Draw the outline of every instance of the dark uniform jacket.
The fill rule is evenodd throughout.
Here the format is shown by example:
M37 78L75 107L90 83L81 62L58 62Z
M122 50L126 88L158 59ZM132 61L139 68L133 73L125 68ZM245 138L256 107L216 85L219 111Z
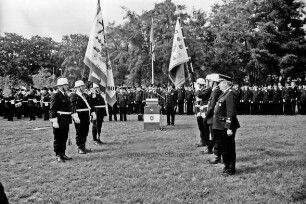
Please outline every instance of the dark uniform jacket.
M191 102L193 101L193 92L190 90L186 90L185 93L185 97L186 101Z
M50 105L50 101L51 97L49 93L47 91L45 94L44 93L42 97L43 107L48 107Z
M26 99L27 97L28 105L27 103L28 107L32 107L36 106L37 102L35 103L35 99L37 101L37 98L35 93L34 92L30 92L27 96Z
M178 94L178 100L184 100L185 98L185 89L184 88L180 88L177 90Z
M135 99L135 101L140 102L142 102L144 99L144 94L142 90L138 90L140 91L136 90Z
M212 90L212 88L210 87L208 88L207 88L203 90L199 90L195 92L195 96L201 99L202 100L200 104L198 105L205 105L207 104L211 94Z
M177 91L174 90L168 91L167 90L166 95L165 99L166 99L165 103L165 107L173 107L177 106Z
M82 95L83 97L87 102L89 106L89 107L87 105L85 101L76 93L72 93L70 96L71 107L72 109L72 113L78 113L78 116L80 120L80 122L85 124L88 123L89 125L90 121L90 114L93 110L94 111L90 105L89 104L89 102L90 100L88 95L84 93ZM89 111L79 111L83 109L89 109Z
M106 103L102 95L100 94L96 94L95 98L94 99L92 93L90 99L90 104L95 111L96 112L96 116L98 117L102 117L107 116L106 107Z
M57 92L51 95L51 100L50 109L49 114L50 112L50 118L58 118L58 124L61 125L68 125L72 123L71 115L66 114L62 114L58 113L58 111L65 112L70 112L71 114L71 108L69 98L67 95L62 95L64 94L60 91L57 91Z
M230 88L219 96L218 101L215 106L214 110L213 123L213 129L223 130L228 129L235 130L239 128L240 126L237 116L238 95L235 91Z
M117 101L118 105L120 108L127 107L128 103L129 103L129 99L127 94L125 93L118 93L117 97Z
M213 89L212 90L212 91L209 99L208 106L206 114L207 122L207 124L213 124L213 120L214 110L216 104L219 97L222 93L222 91L217 87Z

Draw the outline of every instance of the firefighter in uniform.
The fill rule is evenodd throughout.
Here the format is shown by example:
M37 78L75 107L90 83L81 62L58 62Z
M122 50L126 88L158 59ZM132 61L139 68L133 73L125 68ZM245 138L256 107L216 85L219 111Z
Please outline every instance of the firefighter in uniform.
M205 113L205 117L209 126L209 128L212 140L210 145L208 147L209 152L213 150L214 156L213 160L209 160L210 165L211 164L216 164L221 162L220 140L217 133L216 135L215 132L217 130L212 129L213 121L214 108L218 99L218 98L222 92L220 90L218 86L219 80L219 74L209 74L211 75L207 75L206 79L210 81L209 83L211 83L210 87L212 87L212 89L208 104L207 112Z
M129 102L129 99L127 94L124 89L126 88L121 87L118 95L117 96L117 101L120 114L120 121L127 121L127 110Z
M209 127L207 123L207 121L203 115L207 110L207 106L209 98L211 94L212 88L210 87L206 87L205 89L205 80L202 78L198 78L196 83L195 84L196 108L196 114L198 127L200 132L200 136L201 140L197 147L203 147L208 145L209 141ZM208 152L211 153L213 152Z
M50 103L51 95L49 93L47 88L45 86L42 90L42 95L41 99L42 109L44 117L45 122L46 121L49 120L49 115Z
M85 89L85 85L83 81L79 80L75 82L76 93L71 93L70 98L70 100L72 108L72 116L75 123L76 135L76 143L78 147L78 153L81 154L86 154L92 150L86 148L86 142L89 130L90 121L90 117L92 117L92 121L96 120L96 115L95 113L89 104L88 100L90 99L88 95L84 93Z
M104 143L100 140L102 125L102 124L104 121L104 116L107 116L106 105L105 99L100 91L100 86L94 83L93 86L92 92L90 98L90 104L96 114L96 118L98 119L92 121L93 126L92 127L92 132L93 140L95 145L100 145Z
M53 94L51 97L50 112L50 121L52 122L54 138L54 142L53 145L54 149L57 159L58 162L65 162L65 160L69 160L73 158L67 156L65 153L66 148L66 144L68 137L69 130L69 126L72 122L71 117L71 108L69 98L67 94L68 86L68 82L67 78L59 78L57 82L58 92Z
M32 120L36 120L36 108L37 102L36 93L34 87L32 87L31 86L30 91L26 98L27 98L28 104L27 102L28 111L30 119L30 121Z
M223 174L226 175L231 175L235 174L236 158L235 135L236 131L240 126L237 117L237 112L239 99L237 93L231 88L232 84L230 81L230 77L224 76L220 77L219 87L222 93L219 97L214 110L213 121L213 129L215 129L217 134L220 139L221 153L223 160L224 165Z
M9 87L4 88L3 93L3 95L5 103L6 113L5 111L5 116L8 120L9 121L13 121L14 112L15 104L15 99L13 95L13 91L12 91L11 87L7 86Z
M165 106L167 117L167 125L174 125L175 121L175 116L177 104L177 92L174 88L174 87L175 86L170 84L168 87L168 91L166 92L165 101Z

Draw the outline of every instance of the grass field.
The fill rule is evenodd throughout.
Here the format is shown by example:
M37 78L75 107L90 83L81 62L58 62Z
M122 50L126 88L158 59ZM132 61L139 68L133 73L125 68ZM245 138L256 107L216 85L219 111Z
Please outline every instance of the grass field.
M52 144L53 140L52 129L31 130L36 127L48 127L51 123L38 120L34 122L25 120L10 122L0 119L0 180L3 184L10 203L20 204L25 203L57 204L92 203L227 203L270 203L274 204L291 203L306 203L306 116L238 116L242 127L237 132L236 138L237 154L237 175L229 177L224 177L220 174L224 165L210 165L207 161L213 155L203 155L195 145L199 140L198 131L194 116L177 116L176 125L167 127L162 131L143 131L143 123L137 121L137 115L128 116L128 122L105 122L103 126L103 135L102 140L109 144L94 147L90 132L87 146L94 151L86 155L78 155L74 138L75 134L74 125L70 126L70 134L73 144L67 148L67 155L72 156L73 160L60 164L55 161Z

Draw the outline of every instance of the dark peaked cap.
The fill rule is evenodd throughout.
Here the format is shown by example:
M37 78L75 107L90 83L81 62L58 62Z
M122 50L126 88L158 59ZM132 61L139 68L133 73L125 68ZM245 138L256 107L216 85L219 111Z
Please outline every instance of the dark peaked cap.
M232 81L232 78L228 76L221 74L219 74L219 80L220 82L225 80L226 81Z

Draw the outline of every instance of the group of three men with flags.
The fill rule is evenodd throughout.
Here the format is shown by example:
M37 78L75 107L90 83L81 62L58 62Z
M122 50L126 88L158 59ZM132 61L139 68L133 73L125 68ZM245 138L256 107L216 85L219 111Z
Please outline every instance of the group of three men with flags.
M101 130L104 116L106 116L106 105L105 100L101 94L99 86L95 84L93 86L93 90L90 96L85 93L84 94L85 86L84 82L80 80L75 82L76 93L71 93L69 97L67 93L68 89L68 82L67 78L59 78L57 82L57 87L58 91L51 96L50 115L50 121L52 122L54 138L54 150L58 162L64 162L71 159L65 153L69 130L69 125L74 121L76 132L76 143L78 147L78 154L85 154L92 151L86 148L86 142L89 130L90 120L93 124L92 132L94 143L98 145L103 143L100 139Z

